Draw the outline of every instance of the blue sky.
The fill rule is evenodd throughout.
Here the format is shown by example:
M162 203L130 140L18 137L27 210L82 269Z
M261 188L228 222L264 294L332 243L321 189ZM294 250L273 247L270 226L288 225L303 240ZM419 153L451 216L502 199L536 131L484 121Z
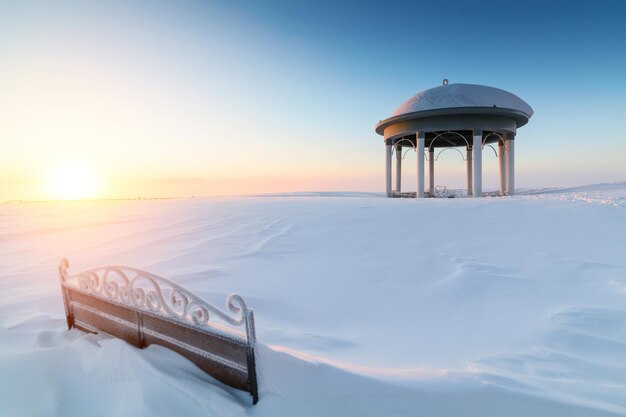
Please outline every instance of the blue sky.
M196 195L324 189L383 190L383 144L372 127L416 92L439 85L444 77L453 82L484 84L509 90L527 101L536 112L528 125L519 130L516 150L518 186L548 186L626 180L626 154L622 124L626 109L626 1L570 2L304 2L300 1L148 2L0 2L0 130L0 181L6 191L0 198L30 198L42 190L36 186L59 164L80 162L93 168L104 184L102 195ZM463 162L450 152L435 169L442 185L463 186ZM496 186L495 161L486 160L485 185ZM413 183L409 167L406 184Z

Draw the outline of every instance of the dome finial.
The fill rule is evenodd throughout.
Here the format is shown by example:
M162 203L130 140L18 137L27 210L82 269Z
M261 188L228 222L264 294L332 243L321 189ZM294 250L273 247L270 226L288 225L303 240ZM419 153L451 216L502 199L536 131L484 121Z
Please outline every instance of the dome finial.
M444 79L443 82L444 87L446 85L448 85L448 81L449 83L448 79Z

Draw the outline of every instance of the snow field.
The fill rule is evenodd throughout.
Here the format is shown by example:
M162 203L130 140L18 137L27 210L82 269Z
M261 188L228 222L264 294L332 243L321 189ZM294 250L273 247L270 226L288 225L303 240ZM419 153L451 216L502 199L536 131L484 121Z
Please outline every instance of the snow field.
M82 416L263 415L317 416L412 415L445 416L602 416L626 414L626 183L532 191L510 198L405 200L380 198L376 195L339 193L153 201L4 204L0 209L0 415ZM141 351L108 337L66 331L56 267L61 257L71 259L70 272L111 263L132 265L168 277L222 307L229 292L239 292L255 310L259 342L260 403L252 408L247 394L223 386L171 351L155 346Z

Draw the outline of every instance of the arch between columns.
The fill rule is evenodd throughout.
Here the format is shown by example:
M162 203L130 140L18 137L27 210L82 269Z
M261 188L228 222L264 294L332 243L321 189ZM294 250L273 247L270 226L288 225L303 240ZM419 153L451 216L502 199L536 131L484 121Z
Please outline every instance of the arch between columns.
M425 196L424 171L425 160L429 162L429 194L432 195L434 184L434 162L443 150L438 153L436 159L433 154L436 142L446 136L454 136L461 139L466 148L467 178L467 195L482 196L482 151L486 145L491 147L499 160L500 186L499 195L512 195L514 191L514 155L512 151L514 147L515 132L504 132L496 130L473 129L472 134L473 140L471 144L464 135L453 130L439 131L427 131L407 132L403 135L395 138L390 138L385 140L386 145L390 147L387 153L388 163L387 188L389 197L391 192L391 159L393 152L397 152L404 146L412 148L417 152L417 188L416 197L420 198ZM405 157L397 155L397 193L401 195L401 160ZM429 140L428 151L430 157L426 157L424 146L427 133L436 134ZM499 152L488 143L491 136L495 136L498 144ZM462 154L457 148L459 146L448 146L444 150L450 148L455 149ZM477 163L473 163L475 159Z

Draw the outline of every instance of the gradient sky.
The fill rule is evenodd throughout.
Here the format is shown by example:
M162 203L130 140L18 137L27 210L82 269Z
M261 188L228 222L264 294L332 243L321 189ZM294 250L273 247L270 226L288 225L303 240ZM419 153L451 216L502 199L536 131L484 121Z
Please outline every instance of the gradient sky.
M156 197L320 190L384 191L384 145L372 127L416 92L440 85L443 77L453 82L486 84L513 92L534 107L535 114L528 125L519 130L516 143L517 187L555 186L626 180L626 1L454 2L220 1L216 2L172 1L0 1L0 200L54 198L48 180L66 166L88 167L98 179L98 197ZM436 183L458 188L464 185L464 163L458 154L446 152L436 166ZM485 156L485 187L497 187L496 157ZM408 155L403 183L415 190L414 155Z

